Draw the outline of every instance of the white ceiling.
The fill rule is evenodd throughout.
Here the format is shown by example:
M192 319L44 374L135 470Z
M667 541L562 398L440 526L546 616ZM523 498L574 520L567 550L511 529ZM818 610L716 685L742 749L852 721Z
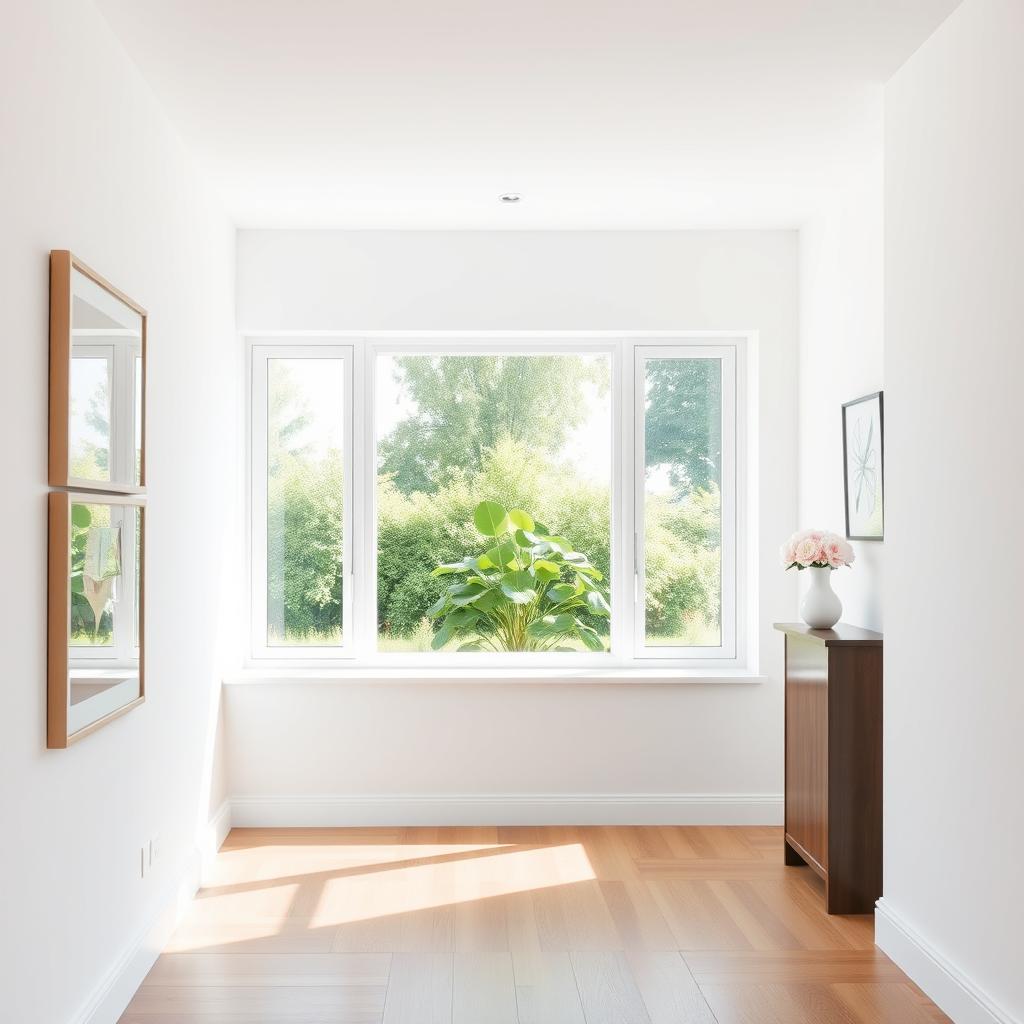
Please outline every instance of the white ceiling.
M490 0L96 0L242 227L461 228L646 228L770 226L798 224L818 195L879 158L880 86L958 4L958 0L527 0L509 4ZM510 190L524 194L519 206L500 206L496 196Z

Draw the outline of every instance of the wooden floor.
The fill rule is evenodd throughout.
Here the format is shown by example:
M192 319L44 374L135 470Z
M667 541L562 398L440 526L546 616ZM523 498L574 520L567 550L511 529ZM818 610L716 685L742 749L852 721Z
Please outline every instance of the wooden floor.
M780 828L498 828L299 830L234 830L225 843L210 880L124 1014L121 1024L357 1024L805 1024L929 1024L947 1020L874 945L871 917L828 917L823 913L821 885L807 868L784 868Z

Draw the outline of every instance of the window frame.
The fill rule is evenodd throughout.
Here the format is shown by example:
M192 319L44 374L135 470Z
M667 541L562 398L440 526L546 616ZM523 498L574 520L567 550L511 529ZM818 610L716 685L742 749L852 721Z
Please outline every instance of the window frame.
M354 345L277 341L266 344L255 339L248 345L247 432L247 551L249 600L250 657L260 663L275 661L291 664L301 661L320 664L353 658L352 613L354 598L352 553L353 535L353 437ZM329 646L277 647L267 643L268 534L267 519L268 475L266 471L268 450L268 369L271 359L338 359L342 364L342 428L343 488L342 599L341 644Z
M754 332L610 332L337 332L300 335L250 334L245 338L247 378L247 570L250 613L247 669L336 669L357 674L456 670L487 675L488 671L605 672L656 671L749 673L749 653L755 649L746 635L754 574L747 560L748 449L754 441L747 433L747 363ZM528 653L489 654L377 651L377 510L375 393L378 354L473 354L608 354L611 374L611 605L610 651L603 653L546 654ZM642 583L643 379L638 377L642 351L649 358L706 352L727 358L732 379L723 381L723 452L731 435L730 469L723 453L723 510L722 637L727 640L727 603L733 644L720 648L647 648L643 642L644 619ZM266 646L266 479L259 480L256 457L266 452L266 358L298 356L343 356L348 409L345 419L343 642L338 648L274 648ZM731 481L730 525L731 550L726 554L726 480ZM257 358L263 357L263 418L259 418ZM257 512L263 500L262 530Z
M634 350L634 418L633 441L635 448L633 488L634 510L634 570L637 598L634 604L633 627L634 658L645 661L736 662L739 642L737 623L738 588L737 565L737 507L740 488L736 468L739 447L737 433L737 354L735 348L725 345L635 345ZM646 480L646 378L645 365L648 360L668 360L717 359L721 362L722 383L721 550L720 645L714 646L647 646L645 587L646 552L645 538Z

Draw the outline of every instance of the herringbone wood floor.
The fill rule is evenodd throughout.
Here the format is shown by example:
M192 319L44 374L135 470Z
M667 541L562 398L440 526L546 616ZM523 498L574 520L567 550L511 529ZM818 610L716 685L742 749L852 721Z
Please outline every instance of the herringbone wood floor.
M779 828L577 827L234 830L225 842L210 880L121 1019L123 1024L517 1024L930 1024L947 1020L874 945L871 917L828 917L822 909L821 884L807 868L784 868Z

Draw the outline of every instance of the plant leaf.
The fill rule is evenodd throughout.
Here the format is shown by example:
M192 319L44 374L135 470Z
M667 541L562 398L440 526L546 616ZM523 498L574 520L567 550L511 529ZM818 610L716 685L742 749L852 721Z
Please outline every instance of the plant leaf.
M514 538L517 545L522 548L528 548L541 543L540 537L535 533L530 530L525 530L520 528L515 531Z
M485 613L489 613L496 607L507 600L502 592L496 588L487 588L473 604L473 609Z
M452 631L446 619L440 628L434 635L431 641L431 648L434 650L439 650L446 644L451 637Z
M494 537L499 536L508 531L508 516L504 507L496 502L484 501L479 504L474 511L474 522L479 532L485 536Z
M78 504L72 504L71 511L71 519L74 526L84 530L91 525L91 513L89 509L86 505Z
M483 650L482 644L478 641L471 641L473 642L468 642L461 645L457 648L457 652L477 652Z
M448 595L446 594L440 598L426 610L427 617L432 618L436 617L443 612L448 603Z
M431 575L435 577L455 573L464 573L469 571L469 567L462 561L457 563L445 563L438 566L432 571Z
M568 614L549 614L531 623L527 628L527 633L533 637L542 638L564 635L574 630L577 624L573 616Z
M532 571L539 582L549 582L560 577L560 569L558 565L551 561L543 559L536 559L532 564Z
M488 550L483 557L487 559L494 567L504 569L516 562L517 551L516 546L509 542L505 542Z
M592 628L582 624L578 626L577 632L584 644L592 651L605 652L604 642L596 631Z
M514 527L526 531L533 531L535 527L535 523L531 516L522 510L514 509L508 512L508 518Z
M610 616L611 611L610 607L604 597L599 591L591 590L586 593L585 601L591 612L596 615L606 617Z
M553 604L557 605L576 596L575 591L575 587L567 583L559 583L551 585L547 590L546 595L547 599Z
M468 629L474 625L480 618L479 614L472 608L455 608L445 621L445 625L452 631Z
M564 552L564 558L566 562L576 566L591 566L588 557L584 554L574 551Z
M526 604L535 599L537 595L534 587L535 581L528 571L517 571L504 574L501 580L501 588L504 594L512 601L517 604Z
M457 608L463 607L476 601L486 592L486 588L478 582L455 585L449 589L449 598L452 604Z

